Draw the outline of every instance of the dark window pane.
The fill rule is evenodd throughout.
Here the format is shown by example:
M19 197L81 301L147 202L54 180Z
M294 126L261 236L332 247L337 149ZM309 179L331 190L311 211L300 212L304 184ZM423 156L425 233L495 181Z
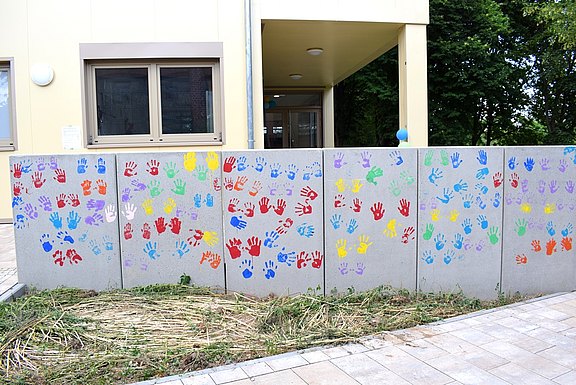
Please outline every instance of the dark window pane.
M213 118L212 89L212 69L208 67L196 67L192 68L160 68L161 98L162 134L214 133Z
M150 134L148 83L148 68L118 68L116 69L96 69L97 118L98 122L98 135L125 135Z
M10 110L11 104L9 93L9 75L8 70L1 69L0 72L0 140L11 140L10 119Z

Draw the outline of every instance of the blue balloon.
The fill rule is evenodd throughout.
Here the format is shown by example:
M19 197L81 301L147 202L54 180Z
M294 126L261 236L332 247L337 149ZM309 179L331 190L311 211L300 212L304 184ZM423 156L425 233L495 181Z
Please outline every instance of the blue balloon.
M408 131L404 128L397 130L396 136L398 140L403 141L407 140L408 136Z

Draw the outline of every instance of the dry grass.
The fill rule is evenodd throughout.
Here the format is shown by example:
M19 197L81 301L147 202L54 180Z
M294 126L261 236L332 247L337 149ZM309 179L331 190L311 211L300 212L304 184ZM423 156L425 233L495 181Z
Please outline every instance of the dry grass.
M121 384L195 370L314 346L344 343L380 331L404 328L502 304L504 300L487 303L453 294L435 295L414 294L382 288L363 293L324 297L312 294L293 297L257 299L240 294L216 294L205 289L178 285L159 285L129 290L101 292L61 289L34 293L10 304L0 304L0 334L1 382L15 384Z

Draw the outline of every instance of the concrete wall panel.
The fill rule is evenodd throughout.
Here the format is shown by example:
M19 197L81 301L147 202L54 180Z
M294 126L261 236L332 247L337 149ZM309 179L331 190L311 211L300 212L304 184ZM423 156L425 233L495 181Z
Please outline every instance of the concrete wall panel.
M40 289L49 289L61 286L100 290L121 287L121 281L116 192L116 167L114 155L79 155L29 156L10 157L11 182L13 197L12 201L19 282Z
M324 150L325 177L324 175L325 209L326 291L345 291L349 288L362 291L384 285L415 290L416 286L416 266L417 168L417 151L408 149L357 148Z

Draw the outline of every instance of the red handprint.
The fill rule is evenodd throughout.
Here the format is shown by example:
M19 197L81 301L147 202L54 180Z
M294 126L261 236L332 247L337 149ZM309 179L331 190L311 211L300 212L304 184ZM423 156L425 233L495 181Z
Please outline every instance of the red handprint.
M75 249L69 249L70 250L67 250L66 255L68 258L71 265L73 263L78 264L82 259L82 257L77 253Z
M513 188L517 188L518 187L519 177L517 174L518 173L512 173L510 178L509 180Z
M102 195L106 195L107 191L107 184L104 180L100 179L99 179L96 181L98 193Z
M194 235L193 236L188 238L187 241L191 246L195 247L199 245L201 240L202 240L204 234L203 231L199 230L194 230L190 229L189 231L193 231L194 233Z
M566 251L570 251L572 248L572 238L570 237L564 237L561 241L562 250Z
M127 240L131 239L133 235L133 231L131 223L127 223L124 227L124 238Z
M130 162L126 162L125 165L124 176L129 177L131 177L137 175L137 171L136 170L137 164L133 161L128 161Z
M166 230L166 226L165 219L164 217L160 217L156 219L154 223L158 234L161 234L165 232Z
M314 251L312 254L312 267L318 269L322 266L323 258L324 258L320 251Z
M148 223L144 223L142 229L141 228L142 236L145 239L150 239L151 235L151 228L149 224Z
M21 195L22 194L22 190L23 186L21 182L15 182L13 186L13 195L16 197Z
M410 239L414 240L415 238L413 235L415 231L414 227L410 226L410 227L405 228L402 237L401 242L405 244L408 244L409 240Z
M270 201L268 197L262 197L259 202L260 213L265 214L269 212L270 207L269 203Z
M534 240L531 242L532 248L533 246L533 251L538 252L542 250L540 243L540 240Z
M519 264L526 264L528 259L526 255L525 254L521 254L516 256L516 263Z
M307 264L311 259L311 258L307 252L303 251L302 251L298 254L297 259L297 268L300 269L306 266L307 266Z
M337 194L334 199L334 207L337 208L344 207L347 205L343 202L345 198L344 197L342 194Z
M305 187L300 190L300 195L309 199L312 200L316 199L318 196L318 194L308 186Z
M244 209L242 211L245 215L247 217L252 217L254 216L254 212L255 206L254 204L250 202L246 202L244 205Z
M157 176L159 173L159 168L160 164L156 159L155 161L154 159L147 162L148 169L146 170L149 174L153 176Z
M493 179L493 184L495 188L497 188L502 184L503 180L502 173L500 172L498 172L494 174Z
M21 164L19 163L17 163L13 165L13 169L12 171L14 178L21 178L22 174Z
M234 190L238 191L242 191L244 188L245 183L249 180L248 179L246 176L238 176L233 188Z
M177 217L175 217L171 219L169 226L171 230L172 233L177 235L178 234L180 233L182 221Z
M250 196L255 197L262 188L262 183L259 181L254 181L253 185L249 193Z
M81 184L81 186L83 190L83 195L86 196L91 195L91 186L92 182L89 180L84 180Z
M224 162L223 169L224 172L228 173L232 172L235 167L236 158L232 156L228 157L227 157Z
M556 253L556 246L557 244L555 240L553 238L546 243L546 255L551 256L555 251Z
M357 213L358 213L361 211L361 207L363 202L358 198L355 198L354 197L352 206L350 206L353 211Z
M42 172L36 171L31 177L35 188L41 188L42 186L46 180L47 179L43 178Z
M221 191L220 179L218 178L214 178L213 181L213 187L214 191Z
M55 180L59 183L66 183L66 175L65 170L59 168L55 170L54 169L55 175L53 178Z
M63 266L65 258L63 257L63 253L61 250L57 250L53 253L54 263L60 265L58 266Z
M300 202L299 202L295 208L295 213L299 216L300 216L313 213L312 212L312 206L306 201L304 204Z
M61 193L56 197L57 207L60 208L64 208L66 204L65 202L66 196L65 194Z
M280 220L279 223L281 223L275 230L277 233L281 235L286 233L289 228L293 225L293 220L290 218L286 218L284 221Z
M383 205L381 202L377 202L373 204L373 205L370 209L373 214L373 216L374 220L378 221L378 220L382 219L385 212L385 208L384 210Z
M226 177L225 179L224 177L224 188L229 191L232 191L234 186L234 182L232 178L230 178Z
M231 198L229 202L228 209L227 207L228 212L233 213L237 212L238 211L237 207L236 207L239 202L239 199L235 198Z
M229 251L229 253L232 259L236 259L240 257L242 252L239 246L242 245L242 241L240 239L235 238L231 239L230 239L226 245Z
M253 257L257 257L260 255L261 249L261 245L262 241L257 237L253 236L247 240L248 247L243 248L248 251L249 254Z
M67 199L69 203L72 207L78 207L80 204L78 194L68 194Z
M410 202L405 199L401 199L399 203L400 203L400 206L398 208L399 213L405 217L408 217L409 215L410 206Z
M276 206L274 207L274 211L277 215L281 215L283 214L286 207L286 203L285 200L281 199L278 199L277 202Z

